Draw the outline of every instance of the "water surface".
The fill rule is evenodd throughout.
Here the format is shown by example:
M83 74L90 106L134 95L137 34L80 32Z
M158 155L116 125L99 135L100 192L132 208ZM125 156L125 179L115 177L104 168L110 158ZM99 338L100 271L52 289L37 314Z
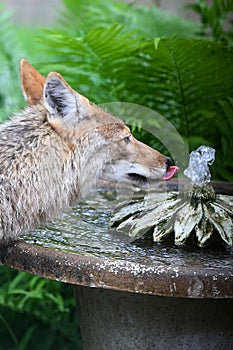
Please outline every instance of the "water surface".
M45 247L87 256L92 256L117 260L122 260L147 265L151 265L184 266L197 268L208 268L213 269L217 268L232 269L233 248L220 251L209 251L201 249L192 250L185 248L177 248L173 246L167 247L156 244L152 244L142 240L136 243L129 242L128 237L121 235L117 235L109 231L108 225L112 212L116 206L116 202L98 194L92 196L87 200L76 204L47 226L33 231L26 235L22 236L23 241Z

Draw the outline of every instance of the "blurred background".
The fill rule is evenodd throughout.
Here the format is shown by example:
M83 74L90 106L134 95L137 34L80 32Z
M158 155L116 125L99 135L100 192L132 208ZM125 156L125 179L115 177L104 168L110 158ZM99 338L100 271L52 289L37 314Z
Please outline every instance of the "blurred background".
M61 9L61 4L59 0L4 0L1 2L5 4L7 9L13 9L13 18L17 23L22 24L26 23L35 26L47 26L51 24L52 21L58 17L58 11L60 7ZM147 0L131 1L129 0L125 2L148 6L157 5L161 10L165 10L171 13L179 15L186 18L194 17L194 14L188 13L184 11L184 5L192 2L192 0L172 0L174 1L166 0Z

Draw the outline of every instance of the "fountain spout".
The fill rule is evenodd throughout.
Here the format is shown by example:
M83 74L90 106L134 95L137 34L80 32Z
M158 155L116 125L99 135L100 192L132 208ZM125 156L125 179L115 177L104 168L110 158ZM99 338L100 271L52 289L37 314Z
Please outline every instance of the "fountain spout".
M207 146L201 146L196 150L191 152L189 161L189 165L187 169L185 169L184 174L185 175L189 178L190 178L193 183L197 185L202 186L207 183L210 182L211 178L210 170L209 169L209 165L212 165L215 159L215 149L212 148Z

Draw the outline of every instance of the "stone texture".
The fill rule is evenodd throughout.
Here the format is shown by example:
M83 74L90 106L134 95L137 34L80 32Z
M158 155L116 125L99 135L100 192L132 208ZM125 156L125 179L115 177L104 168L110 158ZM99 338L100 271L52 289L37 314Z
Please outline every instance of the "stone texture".
M204 350L231 350L233 341L233 330L232 326L233 312L233 300L204 300L180 298L173 298L143 295L132 293L128 293L92 288L75 287L79 317L81 321L81 330L84 350L156 350L169 350L173 349L186 350L195 350L199 349Z
M160 262L156 265L135 263L122 260L116 260L108 258L99 258L90 256L86 256L40 247L35 245L17 241L11 245L5 246L0 246L0 262L7 266L41 276L47 278L82 286L86 286L146 294L175 297L202 298L233 298L233 272L230 264L226 267L218 266L214 267L214 263L209 267L200 264L199 267L179 264L170 265Z

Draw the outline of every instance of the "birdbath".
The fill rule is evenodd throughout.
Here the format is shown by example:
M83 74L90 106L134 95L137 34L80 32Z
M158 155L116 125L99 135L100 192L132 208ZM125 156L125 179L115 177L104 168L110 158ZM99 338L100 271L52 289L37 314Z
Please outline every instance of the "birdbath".
M105 189L101 189L90 196L85 202L79 203L48 226L35 231L11 245L0 247L0 261L5 265L50 279L74 285L84 350L109 350L196 349L232 349L233 337L232 325L233 313L233 293L232 248L207 250L195 247L158 244L147 238L132 242L127 235L109 233L109 221L116 204ZM233 195L233 184L227 183L211 182L216 194ZM169 181L167 191L182 190L187 185L186 181Z

